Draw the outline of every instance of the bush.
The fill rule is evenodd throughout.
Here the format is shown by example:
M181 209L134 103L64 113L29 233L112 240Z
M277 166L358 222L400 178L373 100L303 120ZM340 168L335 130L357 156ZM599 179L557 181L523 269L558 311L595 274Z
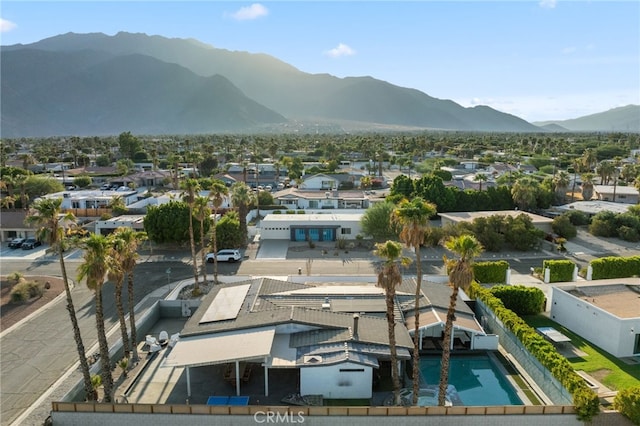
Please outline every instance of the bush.
M623 258L611 256L592 260L589 265L592 267L592 279L626 278L636 276L640 276L640 256L634 256Z
M640 425L640 386L624 389L619 391L614 400L614 408L629 419L636 425Z
M23 282L19 284L15 285L12 289L10 293L11 302L16 304L26 302L29 298L29 293L28 289Z
M501 300L506 308L513 311L520 316L525 315L534 315L543 312L545 296L543 291L537 288L521 286L522 285L514 286L503 285L490 288L492 294Z
M576 227L572 224L568 216L562 215L555 218L552 223L552 228L553 232L559 235L564 238L568 239L576 237L577 233Z
M589 219L588 215L581 211L577 210L573 210L563 214L563 216L567 216L572 224L575 226L581 226L588 225L589 223Z
M506 272L509 267L509 262L502 260L500 261L476 262L473 266L474 276L477 281L481 283L503 284L506 283Z
M568 282L573 280L573 273L576 265L572 261L568 260L545 260L543 263L543 270L550 269L550 276L549 283L560 282Z

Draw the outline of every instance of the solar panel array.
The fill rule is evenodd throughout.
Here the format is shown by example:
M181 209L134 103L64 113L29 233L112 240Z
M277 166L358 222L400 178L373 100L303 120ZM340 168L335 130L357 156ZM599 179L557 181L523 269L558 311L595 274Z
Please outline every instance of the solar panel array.
M249 283L245 285L242 285L222 288L218 293L207 310L199 322L200 324L220 321L234 319L237 317L247 294L251 286Z

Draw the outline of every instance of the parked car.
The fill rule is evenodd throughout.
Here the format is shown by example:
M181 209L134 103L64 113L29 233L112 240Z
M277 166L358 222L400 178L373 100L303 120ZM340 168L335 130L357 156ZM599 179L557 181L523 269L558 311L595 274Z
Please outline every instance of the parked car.
M27 250L32 249L36 247L41 246L42 242L35 238L28 238L22 243L21 247L23 250Z
M25 238L13 238L9 243L9 247L12 248L20 248L24 242L25 240Z
M233 249L225 249L217 251L217 254L213 253L207 253L206 259L208 263L213 263L216 258L220 262L235 262L241 260L242 257L239 250Z

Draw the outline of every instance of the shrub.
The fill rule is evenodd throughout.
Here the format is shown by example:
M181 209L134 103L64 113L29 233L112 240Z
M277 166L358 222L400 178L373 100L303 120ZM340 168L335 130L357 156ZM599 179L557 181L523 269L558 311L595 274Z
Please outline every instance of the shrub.
M573 273L576 265L572 261L568 260L545 260L543 263L543 270L550 269L550 276L549 283L560 282L565 282L572 281L573 277Z
M553 232L567 239L576 237L577 233L576 227L572 224L568 216L562 215L553 219L552 226Z
M501 284L506 283L506 272L509 267L509 262L502 260L500 261L476 262L473 266L474 276L477 281L481 283L486 283Z
M581 226L588 225L589 223L589 219L588 215L581 211L577 210L573 210L563 214L563 216L567 216L572 224L575 226Z
M18 272L14 272L10 274L9 274L7 278L8 280L13 282L16 283L20 282L24 277L24 276L22 273Z
M640 386L624 389L619 391L614 400L614 408L629 419L636 425L640 425Z
M503 285L490 288L492 294L501 300L506 308L513 311L520 316L525 315L534 315L543 311L545 298L544 292L538 288L521 286L522 285L514 286Z
M592 260L589 265L592 267L592 279L626 278L636 276L640 276L640 256L634 256L623 258L611 256Z
M24 282L19 284L15 285L12 289L10 293L11 303L23 303L29 299L29 291Z

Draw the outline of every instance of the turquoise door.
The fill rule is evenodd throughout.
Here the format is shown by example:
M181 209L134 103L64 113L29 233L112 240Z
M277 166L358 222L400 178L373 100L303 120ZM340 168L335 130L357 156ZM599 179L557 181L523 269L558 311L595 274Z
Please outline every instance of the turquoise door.
M325 241L334 241L334 236L335 230L333 229L323 229L322 232L322 240Z
M311 241L319 241L320 237L320 230L316 228L313 228L309 229L309 237Z
M305 230L303 229L295 229L295 241L305 241L306 239Z

